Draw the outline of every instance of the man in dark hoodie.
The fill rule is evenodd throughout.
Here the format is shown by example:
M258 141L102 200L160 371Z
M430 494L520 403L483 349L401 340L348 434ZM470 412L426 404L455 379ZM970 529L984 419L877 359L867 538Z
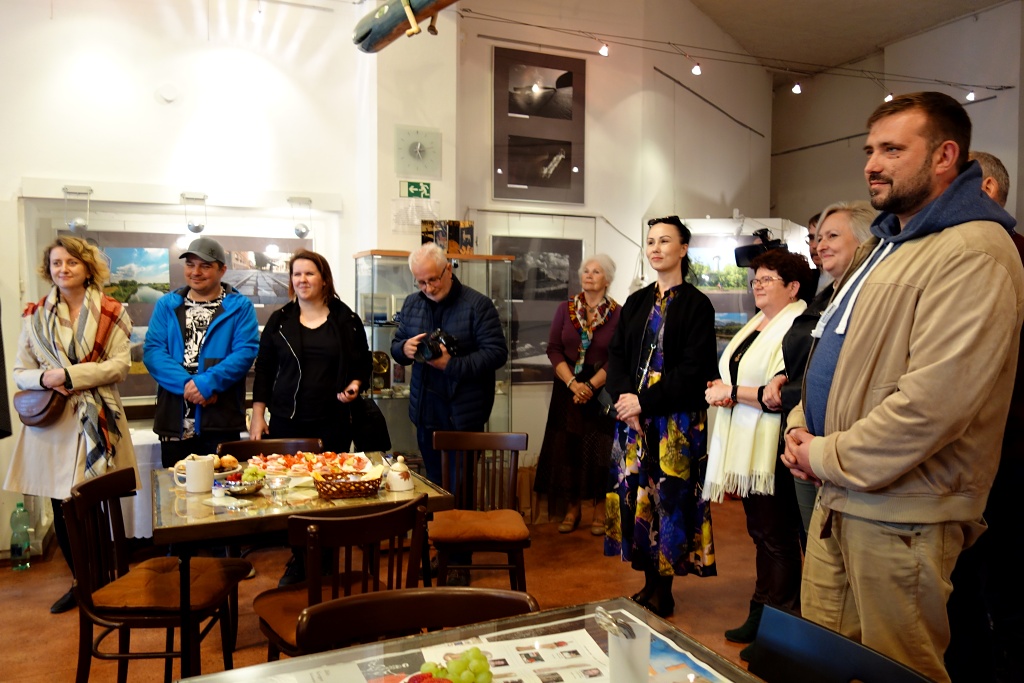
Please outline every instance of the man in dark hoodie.
M982 193L980 167L967 159L972 124L960 103L940 92L905 94L879 107L868 120L865 174L873 206L882 212L872 225L873 238L862 244L814 333L817 338L805 376L803 402L790 414L784 462L797 477L822 482L820 497L811 522L802 583L802 615L872 647L940 682L950 680L942 660L950 636L945 607L950 594L950 575L959 554L985 529L982 514L994 476L1014 379L1024 304L1024 270L1008 233L1016 221Z

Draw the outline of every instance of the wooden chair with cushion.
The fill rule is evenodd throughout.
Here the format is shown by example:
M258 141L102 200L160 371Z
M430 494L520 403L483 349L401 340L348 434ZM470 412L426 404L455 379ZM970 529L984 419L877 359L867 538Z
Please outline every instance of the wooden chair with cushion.
M271 439L231 441L220 443L217 448L217 455L229 454L234 456L242 463L257 455L284 454L294 454L298 452L304 452L319 453L323 451L320 438L292 438L290 439Z
M527 448L528 434L522 433L438 432L434 433L433 444L442 454L442 488L455 494L455 509L436 513L429 525L428 537L438 552L438 584L446 585L448 569L508 569L511 589L526 592L524 549L530 547L530 532L518 510L517 481L519 452ZM452 557L466 556L473 552L506 553L508 563L472 564L452 563Z
M435 587L362 594L329 601L307 608L300 614L296 635L298 645L304 652L313 653L385 639L417 634L424 630L431 631L531 613L540 610L536 601L530 594L518 591L464 587Z
M757 633L748 670L769 683L849 683L854 680L866 683L927 683L929 678L875 650L824 627L797 616L766 605Z
M266 591L255 598L253 608L260 620L260 629L268 638L268 661L276 661L282 652L290 656L306 654L295 638L300 616L306 608L351 594L417 587L419 580L419 552L423 546L426 530L426 494L404 504L379 513L356 516L338 516L343 509L326 514L291 516L288 521L289 542L294 547L306 547L306 583ZM325 550L329 560L324 561Z
M225 670L231 669L236 626L231 604L237 604L237 587L253 567L248 561L239 559L194 558L191 562L191 624L180 624L178 558L162 557L146 560L130 568L120 498L130 494L136 489L134 469L121 469L86 481L75 486L62 507L69 534L75 571L74 593L78 602L80 627L77 682L88 682L92 658L118 661L118 681L126 681L129 659L165 659L165 681L171 681L172 659L180 657L180 651L174 651L174 628L191 628L194 644L193 661L199 662L199 642L219 621ZM131 629L166 629L164 651L132 652L130 646ZM101 642L115 630L118 634L118 652L100 651ZM103 629L97 639L93 639L94 625Z

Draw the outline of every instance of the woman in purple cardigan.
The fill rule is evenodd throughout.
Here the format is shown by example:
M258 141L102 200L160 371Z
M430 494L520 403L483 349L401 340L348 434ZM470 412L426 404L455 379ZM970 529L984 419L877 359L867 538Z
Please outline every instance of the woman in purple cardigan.
M608 487L609 463L615 420L604 413L597 396L605 382L609 345L620 314L620 306L605 294L615 275L615 264L607 255L597 254L584 261L579 272L583 290L557 309L550 331L547 354L554 369L555 376L545 434L538 461L535 491L547 495L550 516L566 512L557 530L561 533L571 533L580 523L582 499L595 501L591 533L599 536L605 533L603 498Z

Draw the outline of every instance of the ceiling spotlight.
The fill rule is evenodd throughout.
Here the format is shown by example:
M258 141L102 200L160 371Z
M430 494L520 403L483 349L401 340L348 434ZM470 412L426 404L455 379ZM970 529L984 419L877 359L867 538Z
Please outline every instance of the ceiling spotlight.
M893 93L889 92L886 96L885 95L884 102L891 102L893 99Z
M609 48L607 44L605 43L604 42L598 52L601 56L606 57L609 55Z
M184 192L180 194L181 202L183 204L187 228L189 232L199 234L205 229L205 224L208 217L206 203L207 195L202 193L194 193ZM190 204L194 206L202 206L204 210L204 218L201 223L197 217L190 218L188 208Z
M691 73L696 76L700 76L702 72L701 68L699 63L695 63L695 64L691 70Z
M802 90L799 81L792 86L791 91L795 94L801 94Z
M294 231L297 237L301 239L306 237L309 233L309 228L306 224L302 223L297 223L294 227Z
M966 96L966 100L969 101L974 101L975 99L975 92L971 89Z

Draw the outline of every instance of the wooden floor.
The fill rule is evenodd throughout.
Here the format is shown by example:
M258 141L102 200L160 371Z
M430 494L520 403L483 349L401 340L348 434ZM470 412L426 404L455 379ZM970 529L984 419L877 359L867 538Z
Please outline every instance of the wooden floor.
M74 681L77 652L78 609L52 616L47 608L70 587L70 574L58 550L50 558L34 561L30 570L20 573L0 566L0 604L4 613L0 623L0 642L4 643L4 654L0 661L0 681L39 682ZM746 533L743 510L740 501L728 501L713 508L718 576L706 578L686 577L675 580L676 614L670 621L699 641L737 663L740 646L724 640L723 630L740 625L746 616L754 578L753 545ZM618 559L602 555L602 538L592 536L586 523L572 534L558 535L555 522L531 526L532 544L526 555L528 589L544 609L632 594L642 585L642 577ZM255 595L276 585L289 552L285 548L256 551L249 556L257 568L257 576L241 585L238 647L234 658L236 668L266 661L266 644L251 606ZM130 681L162 681L162 661L133 661L128 668ZM218 630L214 630L203 644L202 668L207 673L222 670ZM496 572L476 572L472 586L507 587L507 574ZM116 664L93 660L91 681L116 681ZM163 634L133 636L133 642L144 646L149 638L160 644ZM589 513L584 511L584 522L589 522Z

